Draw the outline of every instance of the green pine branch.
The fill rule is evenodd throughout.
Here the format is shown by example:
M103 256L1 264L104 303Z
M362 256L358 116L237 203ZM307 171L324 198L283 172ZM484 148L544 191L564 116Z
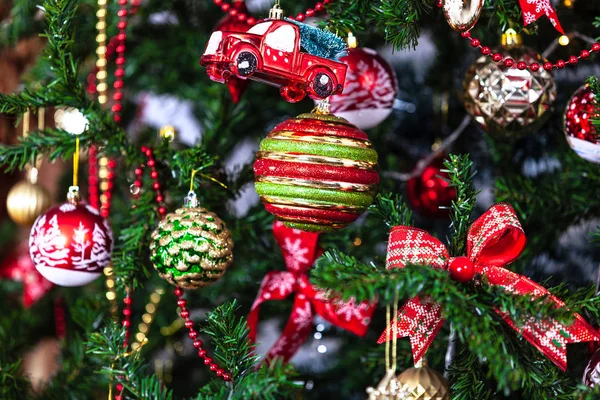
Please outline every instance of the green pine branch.
M456 200L453 200L450 211L451 225L450 224L451 234L449 240L450 245L449 249L452 256L457 256L464 255L466 251L466 240L470 224L470 217L476 202L477 191L474 188L473 183L472 160L471 162L468 155L458 155L450 154L449 159L444 161L445 169L441 171L449 174L449 182L456 191Z
M386 195L378 194L373 204L369 207L369 211L384 221L389 228L396 226L412 226L412 212L408 207L399 194L387 193Z

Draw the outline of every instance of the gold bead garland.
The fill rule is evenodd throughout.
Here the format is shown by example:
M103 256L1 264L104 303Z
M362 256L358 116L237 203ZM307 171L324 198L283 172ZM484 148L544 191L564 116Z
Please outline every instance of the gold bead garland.
M145 312L142 316L142 322L138 326L138 331L135 336L135 340L131 346L134 351L140 347L146 341L150 326L152 324L158 306L165 291L163 288L158 288L150 295L150 301L146 304L145 308Z
M107 104L107 71L106 67L107 65L106 50L107 52L106 41L107 40L106 29L107 0L98 0L98 9L96 15L98 19L96 26L98 33L96 37L97 46L96 53L98 57L96 64L98 71L96 74L97 82L98 102L102 105Z

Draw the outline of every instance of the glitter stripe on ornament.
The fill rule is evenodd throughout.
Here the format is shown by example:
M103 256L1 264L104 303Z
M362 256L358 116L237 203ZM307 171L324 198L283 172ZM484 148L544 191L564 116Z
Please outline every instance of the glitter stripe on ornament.
M339 177L343 175L345 181L351 183L373 185L379 182L378 172L374 170L374 164L368 165L361 169L355 164L344 167L328 165L320 162L310 163L288 162L291 160L274 160L267 158L259 158L254 165L254 170L257 177L272 176L280 177L303 178L310 177L311 179L329 181L339 181Z
M309 188L332 190L339 190L349 192L371 192L377 189L377 185L368 185L344 182L329 181L301 179L271 176L258 176L254 181L259 182L286 185L290 185Z
M303 133L284 131L276 131L278 132L273 132L269 135L269 139L291 140L305 142L316 143L331 144L361 148L372 148L371 142L366 139L359 139L343 137L316 135L312 135Z
M304 114L296 118L288 120L276 125L271 133L275 133L281 131L301 132L305 134L327 135L350 138L368 140L366 133L351 125L345 120L337 118L343 122L335 124L318 119L309 119L309 117L304 117L304 115L310 116L313 114Z
M358 161L347 159L342 159L334 157L330 157L284 152L271 152L259 151L257 154L257 162L263 160L269 160L282 161L288 163L297 163L310 164L334 167L359 169L372 171L376 169L377 164L372 162Z
M296 207L299 209L307 209L311 208L315 210L331 210L340 211L348 213L360 214L364 211L364 207L341 204L337 204L321 202L309 200L293 199L275 196L266 196L261 196L261 201L265 202L265 206L269 205L278 206L285 206L289 209Z
M332 221L352 222L356 219L356 215L360 213L360 209L346 210L335 210L317 209L310 207L301 207L277 204L264 204L268 212L277 213L283 217L289 219L296 216L317 218L318 219Z
M274 140L267 138L261 141L260 148L262 151L283 152L301 153L303 154L325 156L331 157L344 158L352 160L365 161L376 163L378 157L375 150L335 145L316 143L307 143L298 141Z
M332 190L313 188L302 187L290 185L282 185L269 183L257 182L255 184L256 191L261 195L268 196L275 196L294 199L295 197L326 203L367 207L373 202L374 193L367 193L347 192Z

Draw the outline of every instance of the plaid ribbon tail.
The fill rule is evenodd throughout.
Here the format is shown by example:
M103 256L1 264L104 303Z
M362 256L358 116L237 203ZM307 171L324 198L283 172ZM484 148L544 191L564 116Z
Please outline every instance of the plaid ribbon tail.
M441 305L437 303L427 301L416 296L404 304L398 314L397 319L397 338L409 337L411 345L414 362L416 364L421 360L439 332L445 321L442 317ZM383 332L378 341L379 344L384 343L388 337L392 340L393 332L393 321L392 324Z

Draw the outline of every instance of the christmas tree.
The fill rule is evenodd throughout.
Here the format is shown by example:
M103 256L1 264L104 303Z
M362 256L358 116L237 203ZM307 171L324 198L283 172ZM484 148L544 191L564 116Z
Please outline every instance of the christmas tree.
M285 399L600 399L600 304L599 291L600 146L596 130L600 122L599 44L600 2L579 0L336 0L265 3L259 1L17 0L0 5L0 114L0 291L4 307L0 320L0 399Z

